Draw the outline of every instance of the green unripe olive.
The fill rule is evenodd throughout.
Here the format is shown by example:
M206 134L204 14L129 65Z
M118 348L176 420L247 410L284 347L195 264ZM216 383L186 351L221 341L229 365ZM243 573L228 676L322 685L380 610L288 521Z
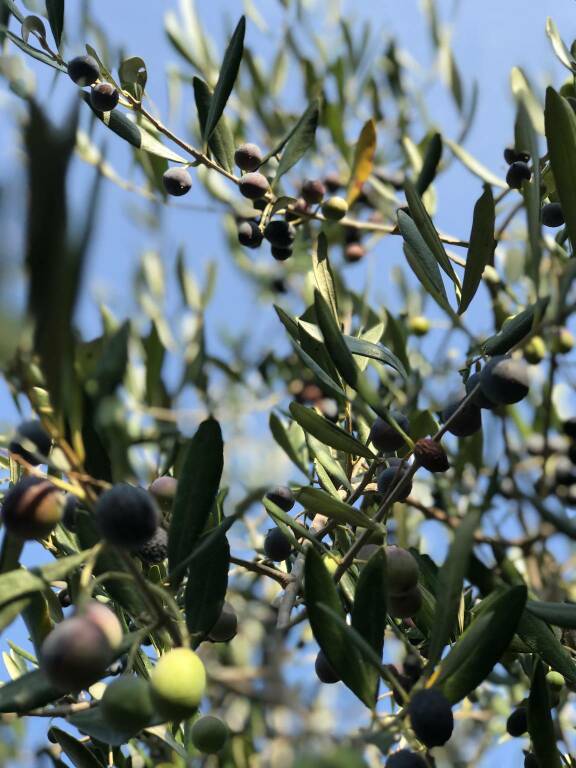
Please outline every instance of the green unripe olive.
M169 168L163 175L162 179L164 188L167 194L174 196L182 196L188 193L192 186L192 178L189 172L185 168L175 167L173 168Z
M236 149L234 157L235 163L241 170L251 172L256 171L262 162L263 157L260 149L255 143L246 143L241 145Z
M114 109L117 105L119 101L119 92L115 86L108 82L94 85L90 93L90 102L93 108L100 112L108 112Z
M98 498L95 511L97 524L103 537L112 544L132 551L142 546L156 533L160 520L160 513L152 496L144 489L124 483L117 483Z
M23 422L18 426L15 434L9 444L8 448L11 454L19 456L33 466L40 464L43 457L48 457L52 446L52 440L49 434L45 430L39 420L36 419Z
M563 675L555 670L552 670L546 674L546 681L550 687L557 690L562 689L566 685L566 681Z
M420 337L425 336L429 331L431 327L430 321L424 316L415 316L408 319L408 331L414 335Z
M148 725L152 718L154 713L149 683L141 677L124 675L107 686L100 703L103 719L112 727L135 734Z
M169 720L182 720L194 714L200 704L206 688L206 674L203 662L195 652L188 648L181 647L170 650L160 658L150 675L150 682L152 698L155 707L159 714Z
M73 58L68 62L67 69L68 74L74 83L81 87L91 85L99 79L100 75L100 71L98 63L93 57L86 55Z
M326 219L333 221L337 221L345 217L348 211L348 203L344 198L337 196L333 196L322 202L322 213Z
M44 479L30 476L19 481L5 494L2 505L2 520L7 530L13 535L25 540L41 539L47 537L62 518L65 504L65 497L56 486Z
M43 643L40 652L40 667L54 687L63 692L73 692L85 689L103 677L114 656L114 652L106 636L97 624L85 617L79 616L64 620L49 633Z
M82 609L78 615L90 621L98 627L106 637L112 649L117 650L121 645L123 638L123 632L122 627L115 613L105 605L94 599L89 601Z
M570 331L567 328L563 327L557 330L553 337L552 346L553 351L557 354L568 354L574 348L575 342L574 337Z
M537 365L546 357L546 346L544 340L541 336L533 336L524 347L523 352L524 359L530 364Z
M323 562L331 576L334 575L339 565L339 561L334 555L327 553L322 556Z
M244 174L239 183L239 192L245 197L252 200L256 200L265 196L270 188L268 180L262 173L256 172Z
M191 739L194 746L201 752L207 754L214 754L222 750L226 743L229 737L229 730L226 724L219 718L208 715L197 719L192 726L191 733Z
M397 546L394 545L385 547L387 580L389 592L394 595L405 593L413 588L417 585L419 578L419 569L417 561L409 551Z

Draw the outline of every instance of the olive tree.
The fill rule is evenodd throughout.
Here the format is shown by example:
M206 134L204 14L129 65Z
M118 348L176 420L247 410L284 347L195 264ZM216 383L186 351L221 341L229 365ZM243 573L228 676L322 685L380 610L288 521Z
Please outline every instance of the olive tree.
M66 43L68 4L0 1L1 70L18 106L27 179L27 216L22 248L26 310L17 323L7 310L1 347L3 373L23 420L5 438L0 569L0 625L7 637L22 617L30 645L9 644L0 701L4 720L47 718L45 756L53 765L98 766L388 766L392 768L476 765L503 735L521 739L526 767L574 765L568 728L576 681L576 611L570 543L576 538L576 420L571 414L576 218L576 55L550 19L545 30L568 77L540 95L520 68L513 69L514 140L503 152L508 171L502 179L464 147L474 119L478 91L465 85L434 4L424 3L437 63L432 74L445 85L460 122L433 123L398 42L375 40L369 28L343 18L333 31L339 44L327 46L310 32L305 2L285 0L286 30L265 64L245 39L258 14L241 17L218 53L191 1L167 12L165 32L181 64L167 73L169 88L195 102L194 120L182 134L154 106L145 59L112 51L87 3L83 12L87 52L72 57ZM100 335L85 339L76 318L88 248L100 226L98 199L114 183L158 212L184 198L182 214L223 230L229 258L276 328L274 339L255 348L233 335L214 345L206 325L216 271L200 278L183 248L170 276L161 250L143 252L136 281L137 315L119 319L102 304ZM445 233L436 226L438 183L454 164L464 165L478 184L459 232ZM363 262L384 246L397 262L377 267L398 296L386 307L355 285ZM64 122L36 98L32 70L44 66L69 87L71 108ZM72 221L67 203L70 166L84 162L93 168L82 221ZM242 461L247 440L259 446L261 467L275 461L286 475L277 488ZM133 157L133 177L123 180L102 151L104 136ZM446 556L437 560L428 554L431 530L448 542ZM285 71L299 82L294 106L285 107ZM255 404L268 420L269 434L249 422ZM205 219L198 201L218 207L218 216ZM34 567L29 558L40 542L47 555Z

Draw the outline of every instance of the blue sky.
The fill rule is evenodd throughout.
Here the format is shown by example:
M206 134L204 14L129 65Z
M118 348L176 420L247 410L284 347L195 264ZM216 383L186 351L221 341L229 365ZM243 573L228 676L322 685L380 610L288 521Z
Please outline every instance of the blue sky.
M83 297L77 319L88 335L100 332L94 299L104 300L120 318L134 313L130 289L142 250L157 247L167 265L173 264L178 246L184 244L195 274L201 278L206 264L214 258L220 267L217 293L207 316L212 328L234 330L253 328L253 344L256 348L282 336L271 306L255 303L247 283L227 257L219 216L171 205L161 211L162 223L159 233L145 229L134 214L135 206L141 214L146 208L130 194L105 181ZM485 0L481 2L439 2L440 17L455 19L453 45L464 81L479 81L480 98L476 122L466 145L479 159L501 177L506 173L501 151L513 139L513 109L508 76L513 65L521 66L541 89L549 82L561 83L565 73L555 58L545 34L545 18L552 15L568 43L575 27L576 9L573 0L504 0ZM148 90L163 115L167 109L165 65L181 61L166 41L163 30L163 14L178 5L176 0L143 3L139 0L92 2L96 17L113 42L123 46L128 54L142 56L148 64ZM395 34L400 44L425 68L431 60L429 37L416 0L355 1L339 3L342 13L369 20L374 30L381 30L382 38ZM13 257L19 260L20 228L24 192L21 160L14 131L14 116L20 107L0 82L0 185L7 188L11 217L8 241ZM480 182L456 163L438 186L439 207L436 221L440 229L466 238L469 231L472 207L481 190ZM368 271L372 278L374 297L383 302L391 299L394 288L389 276L390 265L399 262L400 244L387 240L378 246L365 264L347 272L353 285L362 285ZM219 44L236 21L243 5L237 0L197 0L198 11L207 30ZM26 61L38 78L40 99L55 118L66 113L71 85L64 76L54 83L51 73L36 61ZM94 137L105 144L108 160L125 177L130 177L132 163L127 146L99 126ZM73 212L80 215L93 171L78 160L73 167L70 201ZM426 94L431 116L451 136L452 108L439 86ZM280 4L272 0L254 0L255 5L269 22L271 39L276 35ZM68 56L81 52L85 41L75 38L78 3L69 3ZM489 758L511 766L519 764L520 740L503 745ZM15 412L6 390L0 387L0 430L14 422ZM326 31L325 8L335 12L339 4L317 1L316 32L321 35ZM247 41L258 52L265 43L254 25L249 24ZM207 202L199 183L185 201L201 206ZM185 95L193 108L192 92ZM492 764L486 760L479 768Z

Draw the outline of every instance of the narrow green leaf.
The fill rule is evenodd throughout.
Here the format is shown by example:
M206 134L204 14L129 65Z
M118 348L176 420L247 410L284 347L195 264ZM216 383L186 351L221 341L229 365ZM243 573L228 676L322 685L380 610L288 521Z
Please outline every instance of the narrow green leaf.
M215 419L211 418L201 423L196 433L187 446L178 480L178 486L169 533L169 571L173 572L178 566L191 552L204 530L217 495L223 468L223 444L220 426ZM179 583L182 577L181 572L174 582Z
M537 133L544 136L545 130L543 109L539 99L536 97L527 77L522 69L518 67L513 67L510 74L512 92L518 103L523 103L530 118L531 123ZM517 145L519 149L523 145Z
M63 694L51 685L41 670L34 670L12 681L0 686L0 713L24 713L47 704L60 698Z
M564 603L535 601L529 600L526 607L528 611L547 623L556 626L568 629L576 629L576 604L570 603Z
M573 251L576 251L576 117L570 104L550 86L546 91L545 114L545 130L550 161L556 185L556 190L560 201Z
M328 245L326 236L323 232L319 235L316 248L312 250L312 263L314 276L317 288L333 311L334 318L338 318L338 310L337 297L333 275L328 255Z
M320 109L320 100L316 98L308 107L301 117L286 141L280 160L273 183L273 189L275 189L281 177L295 165L312 145L315 139L315 135L319 119Z
M86 746L77 740L68 733L56 727L51 727L49 732L60 746L66 755L77 768L104 768L104 766Z
M481 509L471 509L459 525L450 548L445 562L439 572L436 593L436 614L430 641L429 663L434 666L440 660L443 650L454 630L458 616L465 576L468 568L469 557L474 545L474 536L481 519Z
M192 635L197 634L204 635L213 627L221 613L227 590L230 559L230 548L224 532L221 536L214 536L211 542L192 562L189 568L185 594L185 610L187 627Z
M284 451L294 464L306 475L308 475L308 469L305 458L306 452L301 449L306 447L304 437L301 433L298 440L295 437L294 433L290 433L279 417L273 411L269 418L269 428L276 442ZM298 429L300 434L302 429Z
M67 71L65 66L57 62L47 54L27 44L19 37L5 27L0 28L0 30L7 38L28 55L57 70L64 73Z
M474 209L472 228L470 236L470 245L468 251L460 301L457 314L463 314L474 297L480 284L485 266L491 262L495 247L494 231L495 225L495 206L491 187L486 184L483 193L476 203Z
M451 703L457 703L478 687L489 674L510 644L517 628L526 602L527 592L525 586L515 586L499 594L491 603L490 608L480 613L461 636L450 652L441 663L439 676L437 682Z
M99 120L105 124L110 130L136 148L177 163L188 163L186 159L166 147L149 133L138 126L123 113L117 109L104 113L99 112L93 109L90 103L89 94L83 92L82 97Z
M569 652L562 644L554 632L546 623L531 612L526 610L523 615L518 627L517 633L531 652L540 656L550 667L559 672L572 684L576 683L576 664L572 659Z
M406 179L404 184L404 188L410 212L414 223L427 246L439 265L456 287L457 293L460 289L460 282L445 251L443 245L431 219L416 189L410 180Z
M358 356L371 359L389 366L396 370L403 378L407 378L407 372L401 360L389 349L380 343L376 343L362 338L358 338L344 335L344 339L347 346L351 353Z
M397 215L399 228L405 242L405 255L410 266L421 283L439 305L447 312L452 312L449 304L438 264L411 217L403 211L399 210Z
M531 683L528 705L528 727L534 753L539 765L549 768L562 768L563 763L556 745L556 734L551 712L551 703L544 668L542 663L539 659L535 666Z
M523 339L543 317L549 302L549 297L544 297L528 307L520 313L507 322L500 332L486 340L483 345L484 351L491 356L504 354Z
M297 494L297 499L300 504L314 514L320 514L330 518L341 524L347 524L370 528L378 527L368 516L358 509L342 501L338 501L324 491L318 488L304 487L299 490Z
M505 181L501 179L484 166L458 144L452 140L444 138L445 142L456 157L475 175L488 184L502 188L507 190L508 186Z
M90 550L86 550L57 560L34 570L27 570L20 568L0 575L0 606L6 605L21 597L27 596L37 592L41 592L49 588L51 582L65 578L68 574L83 564L90 554Z
M376 694L371 677L367 672L364 661L342 626L333 621L320 607L326 606L344 621L344 614L336 588L329 573L320 556L311 546L306 553L304 584L305 601L311 628L315 638L333 668L348 688L370 708L374 706Z
M209 140L208 145L214 157L221 167L231 173L234 171L234 138L228 122L225 117L221 117ZM211 89L201 78L194 76L193 81L194 96L202 135L205 135L205 127L213 96Z
M60 49L64 24L65 0L46 0L46 6L50 27L58 49Z
M538 293L540 265L542 253L541 244L541 182L540 165L538 161L539 151L537 135L529 113L524 102L519 101L515 125L515 133L516 147L528 152L535 161L532 165L532 178L528 181L524 181L522 185L522 193L524 198L527 218L530 249L529 272Z
M235 83L242 58L246 23L244 15L242 16L231 38L224 56L217 83L214 90L205 124L204 139L207 143L211 137L222 114Z
M443 145L441 134L435 132L428 142L422 166L415 187L420 198L428 188L435 178L442 155Z
M557 27L554 21L548 16L546 23L546 33L552 45L554 52L559 60L569 71L574 72L576 68L576 61L573 57L561 38Z
M329 305L319 291L315 289L314 296L314 305L318 324L322 332L326 346L331 358L342 377L351 387L355 387L358 382L359 372L352 355L347 346L337 321L333 314Z
M369 643L380 660L383 652L387 610L387 592L386 561L384 548L380 548L368 561L361 570L356 586L354 601L351 617L351 626Z
M292 402L289 407L291 414L304 430L312 435L323 444L352 455L361 456L368 459L374 459L375 455L371 450L346 431L329 421L318 413L312 408L308 408L296 402Z

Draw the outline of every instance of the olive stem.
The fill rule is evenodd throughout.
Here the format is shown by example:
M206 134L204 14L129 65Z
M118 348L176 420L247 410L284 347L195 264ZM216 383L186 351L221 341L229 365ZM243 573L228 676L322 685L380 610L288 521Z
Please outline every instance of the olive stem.
M291 582L291 575L282 572L276 569L259 562L245 560L231 555L230 558L230 562L248 571L260 574L272 578L285 587Z

